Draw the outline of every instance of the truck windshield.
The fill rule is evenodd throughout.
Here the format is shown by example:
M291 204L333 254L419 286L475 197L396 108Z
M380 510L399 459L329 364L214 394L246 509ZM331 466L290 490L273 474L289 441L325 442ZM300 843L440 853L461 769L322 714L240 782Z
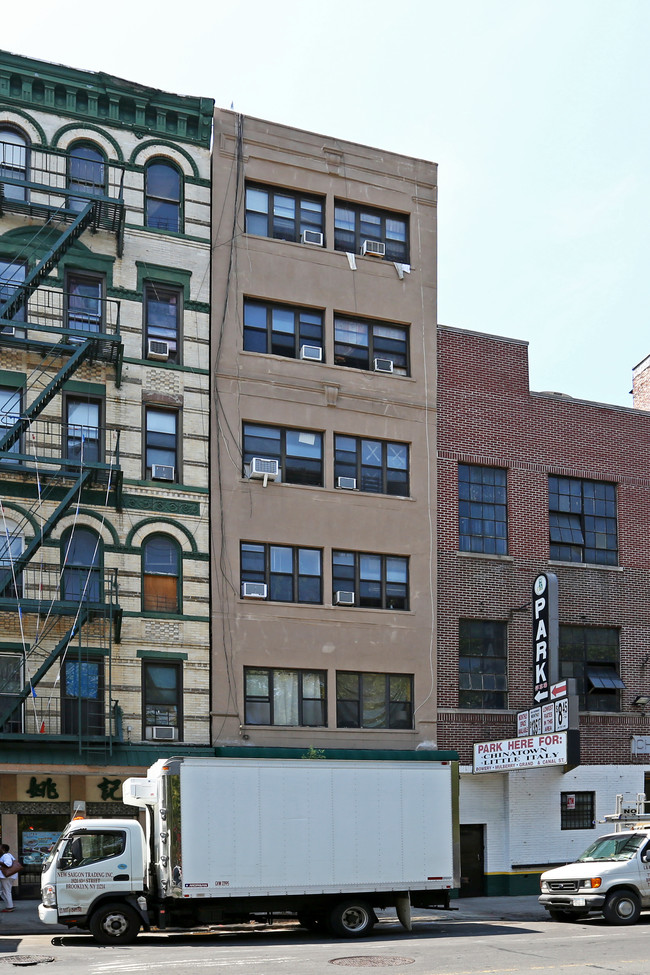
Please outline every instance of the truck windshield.
M595 841L578 857L577 862L583 862L609 860L627 860L632 858L640 847L646 842L647 838L646 834L625 834L621 833L601 837Z

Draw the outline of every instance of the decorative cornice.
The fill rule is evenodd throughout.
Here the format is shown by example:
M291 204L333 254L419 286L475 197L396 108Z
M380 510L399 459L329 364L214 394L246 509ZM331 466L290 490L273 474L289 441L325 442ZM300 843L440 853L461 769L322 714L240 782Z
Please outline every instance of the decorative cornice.
M163 137L167 140L185 142L209 148L211 138L214 101L209 98L176 95L117 78L102 72L83 71L0 51L0 99L3 103L93 122L115 128L127 128L140 137Z

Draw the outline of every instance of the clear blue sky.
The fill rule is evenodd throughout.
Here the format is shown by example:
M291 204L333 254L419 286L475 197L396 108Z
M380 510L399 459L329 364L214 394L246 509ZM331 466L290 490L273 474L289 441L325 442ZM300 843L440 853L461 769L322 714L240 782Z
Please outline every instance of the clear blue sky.
M117 0L97 7L64 1L32 0L27 14L15 3L3 11L0 46L16 53L108 73L178 93L211 96L219 105L252 115L438 162L439 166L439 322L530 341L531 388L630 406L631 368L650 352L650 125L650 0L344 0L185 0L179 3Z

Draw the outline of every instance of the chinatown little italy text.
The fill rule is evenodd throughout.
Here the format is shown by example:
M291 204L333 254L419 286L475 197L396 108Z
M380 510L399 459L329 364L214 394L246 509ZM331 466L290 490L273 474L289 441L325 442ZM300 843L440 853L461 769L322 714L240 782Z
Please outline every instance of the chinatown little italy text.
M506 771L555 765L564 765L567 761L567 733L553 733L474 744L474 772Z

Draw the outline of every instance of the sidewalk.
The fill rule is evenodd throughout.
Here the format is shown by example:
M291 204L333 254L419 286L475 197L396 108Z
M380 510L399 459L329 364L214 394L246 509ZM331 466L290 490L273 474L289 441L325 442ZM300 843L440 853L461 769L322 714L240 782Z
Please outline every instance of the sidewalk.
M437 920L460 921L472 920L477 921L500 920L515 921L541 921L548 917L547 913L539 904L536 896L462 898L452 901L453 911L431 911L423 912L416 908L412 909L414 919L426 917ZM15 909L13 913L0 913L0 954L2 937L31 934L55 935L65 933L68 929L62 925L46 925L40 922L38 915L38 900L16 900L14 902Z

